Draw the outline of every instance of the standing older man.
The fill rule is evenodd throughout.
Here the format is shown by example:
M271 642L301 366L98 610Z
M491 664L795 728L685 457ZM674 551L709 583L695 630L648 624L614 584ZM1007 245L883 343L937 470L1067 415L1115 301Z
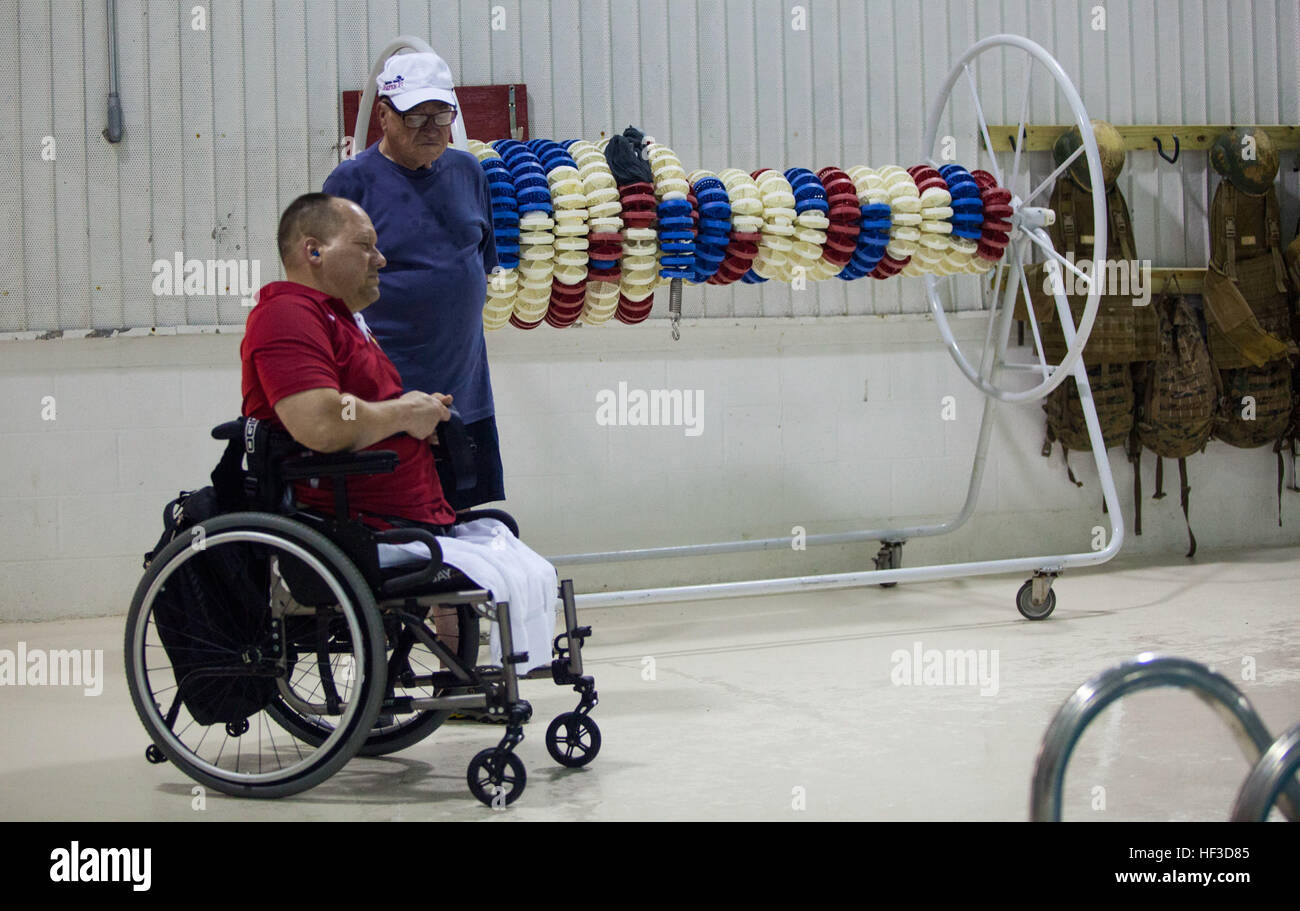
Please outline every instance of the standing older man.
M449 67L434 53L410 53L389 58L379 78L379 116L384 139L338 166L325 181L323 192L355 201L371 216L389 266L380 273L380 299L367 310L367 322L400 373L405 388L453 395L477 454L478 487L460 491L445 477L443 487L457 511L505 497L482 317L487 275L497 266L488 183L475 155L449 148L452 126L458 114Z

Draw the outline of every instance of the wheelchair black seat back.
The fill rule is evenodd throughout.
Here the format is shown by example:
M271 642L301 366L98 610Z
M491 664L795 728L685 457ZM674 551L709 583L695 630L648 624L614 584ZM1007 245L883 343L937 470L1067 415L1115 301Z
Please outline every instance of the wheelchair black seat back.
M151 762L172 761L193 779L240 796L286 796L312 787L331 776L354 755L380 755L404 748L433 733L454 711L478 711L507 723L501 743L476 755L466 775L471 790L483 803L510 804L524 791L525 769L515 751L532 708L518 696L517 666L529 657L513 649L508 605L443 561L437 533L452 531L384 516L400 526L379 532L349 512L347 478L393 471L397 460L392 452L315 454L264 422L242 418L216 427L212 435L228 445L212 476L213 486L181 494L164 512L164 534L145 560L146 572L133 598L126 629L127 680L139 715L153 741L146 753ZM600 747L600 731L588 714L597 702L593 678L583 675L581 651L590 628L578 627L571 583L565 579L558 593L564 607L564 629L552 646L551 662L528 674L572 687L581 696L577 710L557 716L546 732L547 750L556 761L573 768L592 761ZM474 467L458 417L440 426L441 458L451 459L458 480ZM311 478L330 480L335 512L327 515L300 509L293 496L293 482ZM380 544L422 542L430 554L425 564L381 565ZM498 622L503 654L501 667L478 665L479 622ZM519 534L514 518L496 509L459 512L457 522L495 518Z

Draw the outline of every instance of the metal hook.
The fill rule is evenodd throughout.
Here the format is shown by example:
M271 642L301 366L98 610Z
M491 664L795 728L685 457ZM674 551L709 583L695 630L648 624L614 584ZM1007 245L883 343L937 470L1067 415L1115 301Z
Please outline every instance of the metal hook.
M1174 141L1174 151L1172 157L1166 155L1160 137L1156 136L1153 139L1157 146L1158 154L1166 161L1171 164L1176 163L1180 153L1180 139L1176 133L1173 137Z
M1169 294L1170 290L1169 286L1172 284L1180 297L1182 295L1182 291L1177 272L1173 272L1168 276L1162 288L1162 294Z

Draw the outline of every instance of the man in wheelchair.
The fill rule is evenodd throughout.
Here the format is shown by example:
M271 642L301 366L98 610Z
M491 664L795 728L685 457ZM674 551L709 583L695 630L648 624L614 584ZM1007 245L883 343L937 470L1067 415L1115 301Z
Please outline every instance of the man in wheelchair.
M456 529L457 515L444 497L431 446L439 423L450 419L452 396L402 390L399 373L366 328L361 312L379 298L378 271L386 265L369 217L355 202L314 192L297 198L282 214L277 241L287 280L264 286L248 319L241 348L243 415L281 425L300 444L319 453L390 450L398 456L392 474L360 475L347 481L351 516L374 528L422 527L440 536L455 536L457 543L443 542L443 560L464 570L473 567L472 578L511 600L517 648L530 658L516 668L520 675L549 664L555 617L557 581L555 569L521 542L496 518L473 519ZM297 482L294 495L305 509L334 512L332 484L325 478ZM379 545L381 565L427 562L429 555L426 545ZM455 611L440 610L435 618L441 638L456 646ZM492 643L500 661L499 636Z
M507 722L500 744L473 757L467 776L471 790L483 803L514 802L527 777L515 750L532 710L516 691L519 678L545 676L580 693L578 709L556 717L545 734L548 753L563 766L585 766L600 749L600 732L588 714L597 702L593 679L583 674L581 651L590 628L578 626L571 582L558 585L555 567L518 540L514 519L498 510L453 511L444 496L432 446L439 436L458 486L473 486L473 463L450 395L403 392L398 372L368 331L361 314L379 295L378 270L386 264L367 213L351 201L316 193L294 199L281 217L277 240L287 279L262 287L241 343L243 416L212 431L230 443L209 487L170 505L163 539L149 556L127 622L127 678L138 713L154 741L146 755L153 763L170 759L199 782L242 796L285 796L315 786L357 753L382 756L431 734L452 712L477 709ZM477 665L479 619L491 622L492 663ZM565 627L554 643L557 602L563 602ZM222 725L237 747L209 733Z

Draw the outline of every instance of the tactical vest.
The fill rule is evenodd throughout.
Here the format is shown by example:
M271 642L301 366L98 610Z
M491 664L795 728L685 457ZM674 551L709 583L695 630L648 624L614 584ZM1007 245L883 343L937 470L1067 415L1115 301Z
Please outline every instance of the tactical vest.
M1210 215L1210 237L1211 253L1204 293L1210 353L1219 369L1226 370L1262 365L1297 351L1292 340L1286 269L1282 256L1277 194L1273 188L1260 197L1240 193L1228 180L1221 181L1213 198Z
M1083 354L1106 448L1127 444L1129 460L1137 458L1133 440L1135 401L1131 362L1154 359L1156 346L1155 319L1150 307L1134 307L1132 295L1101 295L1098 312ZM1049 232L1057 252L1078 261L1092 259L1095 249L1092 195L1078 187L1066 176L1056 182L1049 205L1058 215ZM1044 403L1048 428L1042 454L1049 457L1053 441L1061 442L1070 481L1081 487L1068 463L1069 449L1091 451L1076 383L1071 377L1050 393ZM1105 260L1129 263L1136 261L1130 212L1118 185L1107 190L1108 241ZM1031 293L1042 333L1044 354L1059 363L1067 349L1056 315L1055 297L1044 289L1042 282L1031 282ZM1066 295L1076 327L1080 323L1087 299L1087 292ZM1140 505L1134 531L1141 535ZM1140 485L1135 484L1135 500L1140 503Z
M1082 357L1088 365L1152 360L1156 353L1156 317L1149 306L1134 306L1134 294L1104 294L1100 297L1098 313ZM1056 222L1048 229L1057 252L1068 257L1072 254L1075 262L1093 259L1095 246L1092 195L1080 189L1067 177L1056 183L1049 206L1057 212ZM1131 217L1127 204L1117 185L1107 190L1108 238L1105 260L1127 271L1136 262ZM1044 350L1048 359L1060 362L1067 349L1056 315L1055 298L1038 282L1030 282L1037 317L1042 327ZM1081 319L1088 295L1079 287L1076 275L1075 293L1067 296L1076 327ZM1142 276L1129 276L1130 288L1134 289ZM1105 283L1107 275L1101 274L1095 279Z

